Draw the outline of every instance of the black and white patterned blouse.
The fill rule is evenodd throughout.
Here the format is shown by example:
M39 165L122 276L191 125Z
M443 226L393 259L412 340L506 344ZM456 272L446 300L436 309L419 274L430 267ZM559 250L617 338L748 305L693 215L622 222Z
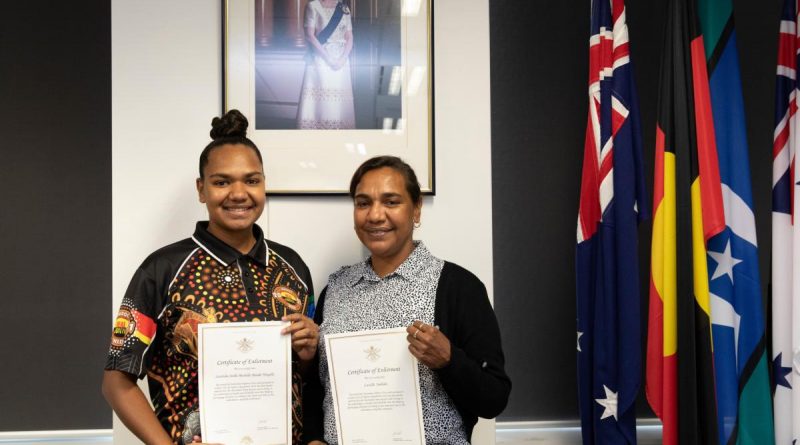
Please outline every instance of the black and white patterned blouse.
M324 386L324 437L329 444L337 444L337 438L332 400L328 376L326 350L324 344L325 335L347 332L402 327L408 326L415 320L420 320L430 325L434 325L434 312L437 288L444 261L433 256L421 242L415 240L415 248L406 260L392 273L382 278L375 273L368 260L342 268L330 276L325 299L324 320L320 326L320 379ZM437 375L427 366L419 364L419 374L426 442L430 444L469 444L462 419L452 399L448 396Z

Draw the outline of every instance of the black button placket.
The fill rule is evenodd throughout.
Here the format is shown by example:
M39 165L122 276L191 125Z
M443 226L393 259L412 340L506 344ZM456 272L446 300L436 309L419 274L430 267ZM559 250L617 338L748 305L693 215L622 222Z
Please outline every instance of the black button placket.
M253 306L258 300L256 296L256 285L253 274L250 272L249 265L246 259L241 257L236 260L243 286L245 290L249 306Z

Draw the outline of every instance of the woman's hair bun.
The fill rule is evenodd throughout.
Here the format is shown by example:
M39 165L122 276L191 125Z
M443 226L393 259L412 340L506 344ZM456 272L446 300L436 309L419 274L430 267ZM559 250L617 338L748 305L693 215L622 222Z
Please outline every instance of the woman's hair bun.
M212 127L210 134L211 138L215 140L220 138L229 137L238 137L245 138L248 126L248 120L239 110L231 109L221 117L216 117L212 119Z

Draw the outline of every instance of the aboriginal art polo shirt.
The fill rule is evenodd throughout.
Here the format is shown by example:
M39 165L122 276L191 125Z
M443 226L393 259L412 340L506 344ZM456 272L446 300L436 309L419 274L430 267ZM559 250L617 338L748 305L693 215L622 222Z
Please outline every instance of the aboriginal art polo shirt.
M147 374L150 394L157 418L176 444L191 443L193 435L200 435L198 397L197 324L204 323L280 320L282 316L297 312L313 315L314 302L313 291L309 270L298 254L288 247L264 239L262 230L254 225L253 229L257 242L249 253L242 254L208 232L208 222L199 222L192 237L162 248L151 254L136 271L126 292L114 324L109 352L105 369L122 371L142 378ZM300 443L302 428L301 390L302 384L297 365L293 362L293 443Z

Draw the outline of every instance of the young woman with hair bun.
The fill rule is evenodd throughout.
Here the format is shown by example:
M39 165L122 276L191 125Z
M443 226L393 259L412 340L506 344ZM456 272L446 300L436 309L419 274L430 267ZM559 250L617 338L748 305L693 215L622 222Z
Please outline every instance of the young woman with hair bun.
M197 325L201 323L284 320L292 322L283 332L290 336L293 352L293 443L301 443L303 371L316 355L318 340L318 327L310 318L314 308L314 292L308 267L293 249L264 238L263 230L256 224L265 207L265 180L262 157L256 145L246 137L248 121L238 110L231 110L223 116L212 120L211 141L201 153L196 187L199 200L207 209L209 221L198 222L193 236L162 248L148 256L134 274L115 320L102 385L103 394L120 419L139 439L148 444L184 444L201 442L199 417L197 364ZM151 407L135 380L148 376Z

